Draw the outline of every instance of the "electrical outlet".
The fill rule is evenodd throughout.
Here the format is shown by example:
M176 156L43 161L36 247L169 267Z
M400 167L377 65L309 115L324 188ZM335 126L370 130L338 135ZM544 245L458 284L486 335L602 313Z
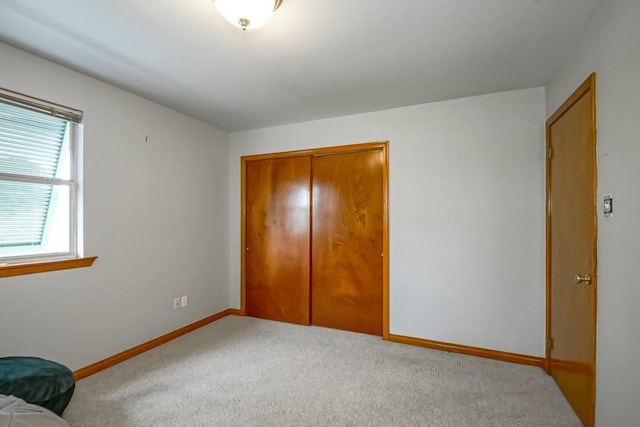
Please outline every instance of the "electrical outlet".
M174 298L173 302L173 306L174 310L181 308L181 298L177 297L179 298Z
M181 297L181 307L187 307L188 303L187 298L187 296L185 295Z

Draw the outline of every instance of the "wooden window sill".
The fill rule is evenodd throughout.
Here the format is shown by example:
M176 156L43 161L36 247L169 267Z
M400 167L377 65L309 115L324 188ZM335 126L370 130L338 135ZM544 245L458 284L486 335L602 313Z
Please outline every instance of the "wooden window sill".
M92 257L87 257L62 260L48 261L31 263L19 264L0 266L0 278L14 276L31 274L68 269L87 267L92 266L97 257L96 255Z

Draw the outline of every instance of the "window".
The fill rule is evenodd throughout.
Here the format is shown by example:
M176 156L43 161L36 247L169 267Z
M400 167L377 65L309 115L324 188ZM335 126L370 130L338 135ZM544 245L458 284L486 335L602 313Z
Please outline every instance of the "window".
M74 258L78 257L78 195L77 157L81 116L81 112L5 90L0 88L0 265L6 265Z

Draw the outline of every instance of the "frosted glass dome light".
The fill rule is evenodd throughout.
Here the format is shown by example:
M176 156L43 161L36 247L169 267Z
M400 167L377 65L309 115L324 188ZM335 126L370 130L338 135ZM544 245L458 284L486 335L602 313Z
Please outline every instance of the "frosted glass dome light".
M223 17L232 24L244 30L257 28L267 22L275 10L279 7L282 0L215 0L216 6Z

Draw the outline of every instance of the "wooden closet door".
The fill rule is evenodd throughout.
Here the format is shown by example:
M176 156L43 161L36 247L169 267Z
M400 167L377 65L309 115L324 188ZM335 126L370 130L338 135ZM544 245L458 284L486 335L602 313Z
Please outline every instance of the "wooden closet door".
M375 150L313 157L312 167L313 196L312 221L312 277L311 318L314 325L378 335L382 335L383 249L383 226L384 204L383 191L384 155L382 150Z
M246 315L301 324L309 324L310 272L310 178L311 158L307 156L259 160L247 162L245 183L246 217L245 291Z

